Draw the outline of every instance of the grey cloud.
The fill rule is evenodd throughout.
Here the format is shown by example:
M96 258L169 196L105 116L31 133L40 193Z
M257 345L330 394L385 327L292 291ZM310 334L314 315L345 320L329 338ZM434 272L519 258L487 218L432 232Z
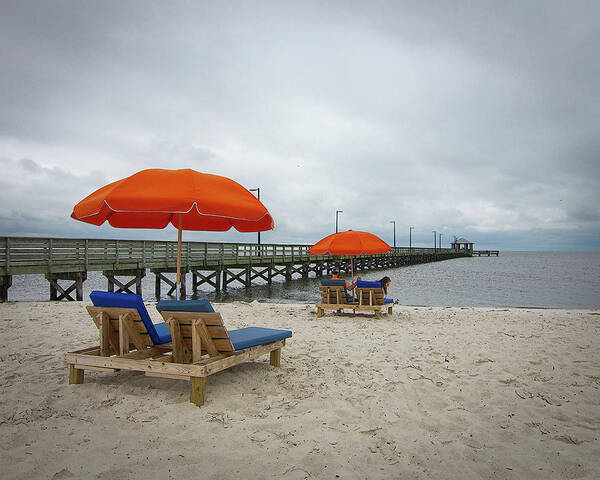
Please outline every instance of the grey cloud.
M312 242L332 231L334 210L343 209L342 226L390 236L392 218L404 233L413 224L417 241L426 244L436 228L448 238L453 234L524 245L540 231L575 232L563 237L563 249L574 243L600 249L596 211L599 187L597 121L600 116L600 77L598 17L600 7L592 3L534 2L502 2L437 4L425 2L301 2L226 3L82 2L59 1L46 4L35 2L4 2L0 7L0 60L6 73L0 77L0 155L17 180L0 179L2 200L8 207L0 220L0 233L61 230L66 235L166 235L171 233L86 228L67 218L73 204L98 187L146 167L191 168L232 177L249 188L261 186L261 197L276 219L276 230L263 235L267 240ZM226 234L205 234L211 239L254 239L231 231ZM33 219L21 214L38 210Z

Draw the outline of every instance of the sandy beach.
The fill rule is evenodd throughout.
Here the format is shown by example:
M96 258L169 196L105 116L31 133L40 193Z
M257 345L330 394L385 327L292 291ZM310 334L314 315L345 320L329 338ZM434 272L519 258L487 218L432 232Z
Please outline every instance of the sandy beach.
M87 302L1 303L0 308L1 364L0 434L2 479L46 479L95 478L99 479L236 478L335 479L396 478L497 479L600 478L600 311L581 310L397 307L378 321L371 316L328 314L317 320L315 305L254 303L214 304L230 329L255 325L293 330L293 336L282 351L281 368L269 367L269 356L208 377L206 403L201 409L189 403L189 383L128 372L106 373L86 372L84 385L68 385L63 353L97 344L97 331L84 308ZM152 303L146 304L155 323L161 320Z

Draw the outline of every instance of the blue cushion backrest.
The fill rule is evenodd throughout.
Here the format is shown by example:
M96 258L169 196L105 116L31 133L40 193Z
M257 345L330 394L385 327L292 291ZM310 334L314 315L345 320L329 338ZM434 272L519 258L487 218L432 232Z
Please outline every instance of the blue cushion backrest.
M98 291L92 291L90 294L90 298L95 306L102 307L127 308L132 308L137 310L141 319L144 324L153 343L158 344L164 343L159 336L148 314L141 296L134 294L129 294Z
M376 281L358 281L356 285L359 288L381 288L381 286L380 282Z
M347 302L352 302L352 298L348 293L346 288L346 284L345 280L334 280L328 279L330 280L321 280L321 285L324 286L342 286L344 287L344 291L346 295Z
M157 303L156 307L159 312L166 311L189 312L214 313L215 312L211 304L208 300L162 300Z

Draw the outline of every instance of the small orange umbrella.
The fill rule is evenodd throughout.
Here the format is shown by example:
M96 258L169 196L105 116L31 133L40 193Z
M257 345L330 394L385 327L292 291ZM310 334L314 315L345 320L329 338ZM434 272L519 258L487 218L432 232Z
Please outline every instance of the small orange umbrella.
M176 170L156 169L148 169L107 185L94 192L75 205L71 217L75 219L96 225L100 225L106 221L115 228L144 228L163 229L170 223L178 229L178 249L176 287L176 295L180 280L181 230L211 231L226 231L233 227L242 232L254 232L270 230L274 227L273 219L262 203L248 190L233 180L220 176L202 173L189 169Z
M324 254L339 255L350 255L351 259L352 281L353 279L353 255L385 253L392 249L388 244L375 235L367 232L348 230L348 231L336 233L328 236L318 242L309 249L309 254L320 255Z

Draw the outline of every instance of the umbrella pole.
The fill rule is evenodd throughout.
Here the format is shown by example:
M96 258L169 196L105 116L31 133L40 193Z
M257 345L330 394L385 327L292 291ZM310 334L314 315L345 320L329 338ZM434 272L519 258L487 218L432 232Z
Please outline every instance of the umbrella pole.
M353 256L351 256L351 278L352 276L351 282L351 286L354 282L353 263ZM356 289L352 289L352 294L353 302L355 297L354 294Z
M180 212L178 215L178 238L177 259L177 263L176 286L176 300L178 300L179 294L179 288L181 276L180 272L181 266L181 257L182 235L182 215Z

